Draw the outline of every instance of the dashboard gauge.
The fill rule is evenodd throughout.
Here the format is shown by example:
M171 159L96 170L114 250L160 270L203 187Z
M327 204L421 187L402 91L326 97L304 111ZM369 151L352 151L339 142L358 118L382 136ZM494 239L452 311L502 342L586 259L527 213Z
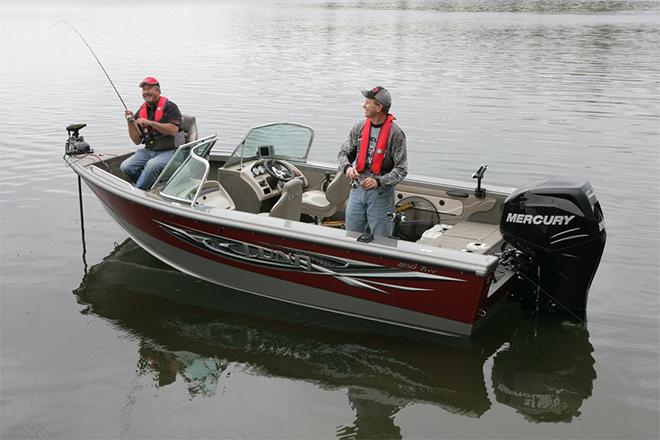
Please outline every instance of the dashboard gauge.
M254 176L258 176L259 174L259 172L258 167L253 167L255 168L251 168L253 169L251 170Z
M265 168L261 165L259 165L258 168L259 172L262 174L266 172Z

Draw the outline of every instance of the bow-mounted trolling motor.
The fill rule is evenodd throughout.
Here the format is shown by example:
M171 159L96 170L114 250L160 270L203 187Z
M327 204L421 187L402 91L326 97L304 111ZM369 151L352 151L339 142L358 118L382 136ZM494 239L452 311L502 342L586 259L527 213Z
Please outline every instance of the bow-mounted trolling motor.
M547 310L568 312L581 318L585 315L589 288L600 262L606 239L606 233L602 210L589 181L575 181L557 178L549 178L529 184L513 192L504 202L500 229L505 241L516 249L505 251L501 259L516 263L520 276L531 284L536 295L524 295L520 298L525 302L530 301L540 308Z
M81 123L77 124L71 124L66 127L69 136L65 144L65 154L68 155L89 154L93 153L93 149L91 147L88 143L84 141L84 137L79 135L79 131L87 125L86 123Z

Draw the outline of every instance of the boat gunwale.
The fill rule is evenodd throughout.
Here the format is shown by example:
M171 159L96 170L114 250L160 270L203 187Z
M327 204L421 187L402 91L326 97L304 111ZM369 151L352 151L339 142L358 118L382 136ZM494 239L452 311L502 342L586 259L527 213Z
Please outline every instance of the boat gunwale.
M475 188L466 184L466 181L445 178L441 178L408 173L406 177L401 183L403 185L411 184L415 186L426 188L434 188L438 186L448 186L455 190L461 190L473 193ZM498 185L490 185L482 188L487 191L487 195L495 195L505 198L515 191L517 188ZM304 163L293 163L297 166L306 167L313 167L337 171L337 165L320 161L308 161Z

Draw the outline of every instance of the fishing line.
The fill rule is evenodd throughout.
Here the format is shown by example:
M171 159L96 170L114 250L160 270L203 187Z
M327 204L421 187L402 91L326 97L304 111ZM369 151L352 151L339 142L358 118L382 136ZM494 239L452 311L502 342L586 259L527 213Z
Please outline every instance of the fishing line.
M54 26L60 23L68 25L80 38L84 43L94 57L100 67L111 85L122 104L125 110L129 110L109 75L98 57L87 41L84 37L73 25L65 21L55 22ZM138 121L133 120L134 123L140 134L142 140L144 141L144 136L146 133L146 129L141 128L137 122Z
M124 109L129 110L109 75L100 60L95 53L84 37L73 25L65 21L61 21L54 24L62 23L67 25L77 34L87 47L94 57L113 88L116 94L123 105Z
M537 287L537 295L539 291L543 293L553 301L564 309L581 323L586 325L586 321L578 316L549 293L545 290L537 283L528 277L524 273L520 272L518 274L526 279L535 286Z

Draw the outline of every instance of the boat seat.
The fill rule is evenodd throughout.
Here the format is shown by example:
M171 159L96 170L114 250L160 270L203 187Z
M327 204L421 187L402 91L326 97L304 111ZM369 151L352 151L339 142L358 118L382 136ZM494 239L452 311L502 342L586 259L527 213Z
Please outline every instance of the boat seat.
M182 114L182 120L181 129L187 133L187 142L191 142L198 139L198 132L196 122L196 116L191 114Z
M279 199L272 208L268 214L271 217L299 221L300 219L302 203L302 189L303 183L302 179L297 178L288 181L284 185Z
M331 217L339 208L342 208L349 195L350 191L349 181L343 172L338 172L328 186L325 191L317 190L311 190L302 194L302 213L314 217L319 221L325 218Z

